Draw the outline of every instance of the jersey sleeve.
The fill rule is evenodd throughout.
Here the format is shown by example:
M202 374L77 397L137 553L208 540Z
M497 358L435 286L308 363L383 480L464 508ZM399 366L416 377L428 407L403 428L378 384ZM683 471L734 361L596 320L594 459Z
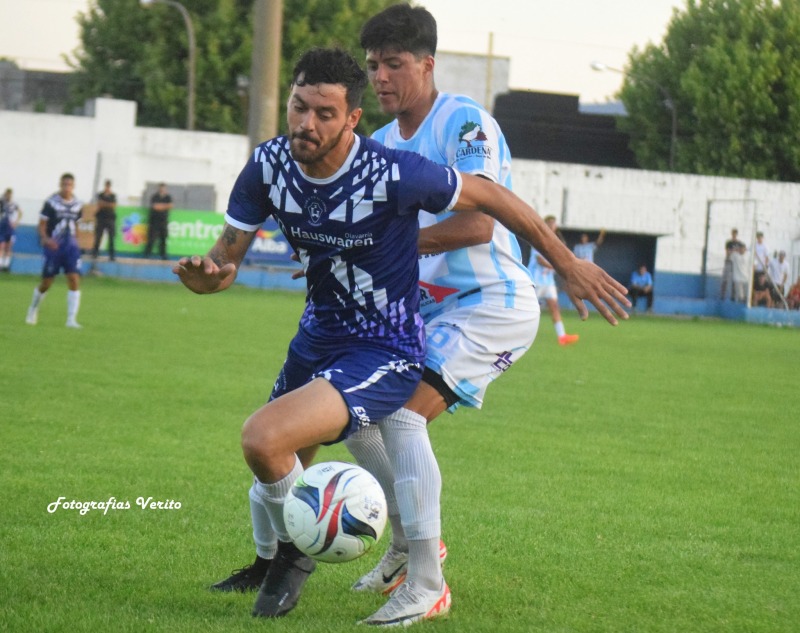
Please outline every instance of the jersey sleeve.
M432 213L438 213L452 209L455 205L461 192L462 182L461 175L453 168L437 164L413 152L401 151L399 198L399 209L401 213L408 209L423 209Z
M257 231L269 216L266 180L264 170L268 168L267 164L259 157L264 155L257 148L251 159L245 166L238 177L231 192L225 219L227 223L241 230L249 232Z
M502 133L498 125L489 113L473 104L466 101L449 113L443 127L444 151L448 164L463 173L482 176L494 182L502 184L502 162L503 148Z
M50 204L48 199L44 204L42 209L40 213L40 220L51 221L55 219L56 215L55 210Z

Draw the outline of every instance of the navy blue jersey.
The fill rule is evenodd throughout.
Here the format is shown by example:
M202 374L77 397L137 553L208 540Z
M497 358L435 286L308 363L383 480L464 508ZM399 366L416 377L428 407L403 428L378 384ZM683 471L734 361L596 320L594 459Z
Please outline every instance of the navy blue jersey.
M259 145L238 178L230 199L225 221L242 230L255 232L270 215L274 217L304 266L308 289L306 306L300 326L319 339L370 339L418 358L424 351L424 339L419 309L418 270L418 213L422 208L433 213L450 209L457 199L461 181L455 170L432 162L414 153L388 149L372 140L356 135L354 146L341 168L332 176L323 180L307 177L290 156L288 137L279 137Z
M57 192L45 201L40 218L47 220L46 235L62 243L75 239L77 232L77 222L81 215L83 203L75 197L67 202Z

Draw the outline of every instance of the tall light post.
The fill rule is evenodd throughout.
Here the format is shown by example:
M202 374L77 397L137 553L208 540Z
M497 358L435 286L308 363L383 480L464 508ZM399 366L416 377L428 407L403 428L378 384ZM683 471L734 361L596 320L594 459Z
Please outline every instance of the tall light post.
M591 62L591 68L596 71L608 71L615 72L649 84L657 88L662 94L664 98L663 104L671 113L671 128L670 147L669 164L670 170L674 170L674 165L677 140L677 112L675 102L666 88L650 78L645 76L627 72L621 69L615 68L598 61Z
M180 12L184 21L187 33L188 47L187 117L186 130L194 130L195 116L195 79L196 57L196 43L193 25L191 17L187 10L181 3L174 0L140 0L140 5L146 7L156 3L164 4L172 6Z

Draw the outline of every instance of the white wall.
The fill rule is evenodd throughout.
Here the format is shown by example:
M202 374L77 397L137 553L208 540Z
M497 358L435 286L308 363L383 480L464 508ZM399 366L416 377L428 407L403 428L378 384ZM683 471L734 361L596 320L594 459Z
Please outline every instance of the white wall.
M668 272L698 274L702 266L707 217L709 221L708 274L718 274L722 267L725 240L729 239L731 228L738 228L742 240L751 247L756 226L765 233L765 242L771 250L785 250L794 263L793 278L800 272L800 184L701 176L515 159L513 173L515 192L536 207L540 215L555 215L564 227L594 231L604 228L613 232L636 233L658 236L656 268Z
M246 136L203 132L190 132L179 130L135 127L136 104L132 102L97 98L90 109L92 116L78 116L0 111L0 135L3 150L0 154L0 188L13 187L15 198L24 211L23 224L35 224L44 200L58 189L58 179L63 172L72 172L76 178L76 196L91 201L106 178L111 179L120 205L139 205L147 182L164 181L179 184L211 184L216 190L216 211L224 212L230 190L249 153L249 144Z
M793 268L793 280L800 271L800 184L766 182L515 159L513 170L515 193L534 205L542 215L554 214L566 228L649 234L658 236L656 268L661 271L695 274L700 273L710 200L709 275L721 270L723 245L734 225L749 246L755 220L771 250L786 250ZM91 117L0 111L0 160L1 188L12 187L24 213L23 223L35 225L43 200L57 189L59 175L67 170L75 174L77 196L90 200L107 177L113 180L120 204L138 205L147 182L165 181L175 183L213 185L216 191L216 211L224 212L231 187L250 154L247 136L135 127L135 103L98 98Z

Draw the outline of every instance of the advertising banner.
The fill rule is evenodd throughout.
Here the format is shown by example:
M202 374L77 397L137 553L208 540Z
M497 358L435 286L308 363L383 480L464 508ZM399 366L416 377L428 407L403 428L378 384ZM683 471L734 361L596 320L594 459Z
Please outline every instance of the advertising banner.
M167 251L170 258L197 254L204 255L209 251L223 230L224 218L222 214L206 211L182 210L173 210L169 212ZM116 250L123 255L143 254L147 241L148 209L139 207L117 207L117 229ZM291 249L274 220L269 219L257 233L253 243L245 258L245 263L272 265L290 264L296 266L290 259Z

